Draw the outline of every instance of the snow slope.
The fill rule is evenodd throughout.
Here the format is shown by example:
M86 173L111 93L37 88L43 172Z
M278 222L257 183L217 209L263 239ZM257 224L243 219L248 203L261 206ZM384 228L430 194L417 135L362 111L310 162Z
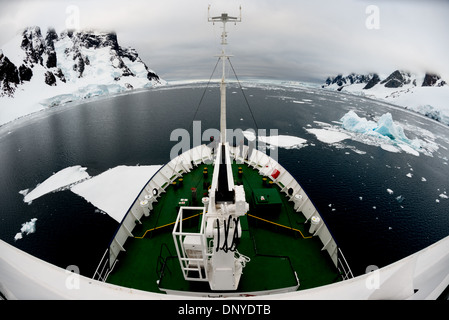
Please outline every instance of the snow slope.
M166 84L140 58L135 49L119 47L115 33L108 32L84 31L73 33L65 31L59 35L49 29L46 36L42 35L39 27L31 27L26 29L1 48L0 53L0 70L2 70L2 61L7 74L0 74L0 97L0 125L4 124L26 115L51 107L73 101L77 101L93 97L124 92L135 89L141 89ZM20 67L29 72L27 77L20 72ZM10 62L15 66L12 70Z
M321 88L345 92L391 103L419 113L445 124L449 126L449 85L443 80L435 76L435 82L428 82L428 78L432 75L418 75L400 71L395 71L387 77L383 76L379 78L379 82L373 83L370 88L366 88L373 75L360 76L352 74L346 77L328 78ZM388 84L396 79L391 79L394 74L399 75L401 81L389 86Z

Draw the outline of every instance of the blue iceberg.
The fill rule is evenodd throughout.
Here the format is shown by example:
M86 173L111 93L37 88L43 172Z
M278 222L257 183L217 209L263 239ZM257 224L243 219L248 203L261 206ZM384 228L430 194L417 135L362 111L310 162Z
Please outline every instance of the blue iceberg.
M354 111L350 111L343 116L340 120L344 129L348 131L357 133L366 134L382 137L386 137L392 140L403 142L409 145L411 142L405 135L402 127L394 122L391 113L386 113L381 116L377 122L372 121L365 118L359 117Z

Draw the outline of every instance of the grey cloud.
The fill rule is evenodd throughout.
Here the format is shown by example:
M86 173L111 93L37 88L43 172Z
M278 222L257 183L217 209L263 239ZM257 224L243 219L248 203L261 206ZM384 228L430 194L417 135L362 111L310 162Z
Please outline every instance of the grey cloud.
M42 1L2 1L0 45L20 29L34 23L42 27L53 26L59 31L65 28L67 5L77 5L80 10L80 27L87 29L96 28L116 31L121 45L135 47L147 64L163 77L170 79L208 78L216 61L214 55L220 51L219 38L221 30L219 25L212 26L207 20L207 7L210 2L213 15L225 11L238 15L238 6L242 5L243 22L236 25L229 25L229 51L234 54L233 63L241 77L268 77L291 80L318 80L337 73L362 72L390 73L394 68L403 68L412 71L428 71L439 72L444 78L449 79L449 65L446 58L449 47L447 39L449 3L445 1L403 1L399 0L381 1L346 0L340 1L330 0L310 1L288 0L281 1L261 0L222 1L216 0L185 1L181 0L142 0L120 1L115 0L73 1L50 0ZM367 29L366 22L369 16L365 8L374 4L379 9L380 29Z

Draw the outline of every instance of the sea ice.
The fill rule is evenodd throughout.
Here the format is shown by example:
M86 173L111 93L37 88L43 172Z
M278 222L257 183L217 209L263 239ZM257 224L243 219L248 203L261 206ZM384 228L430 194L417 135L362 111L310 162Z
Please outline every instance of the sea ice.
M22 190L19 191L19 194L23 194L21 195L26 196L28 194L29 190L29 188Z
M410 144L410 140L405 136L403 128L399 125L395 124L390 113L387 113L382 115L379 119L377 123L377 127L374 131L393 140L400 140Z
M32 218L30 221L23 223L19 233L16 234L14 238L16 241L23 238L23 234L25 234L27 235L31 233L34 233L36 229L35 224L37 220L37 218Z
M399 153L401 151L392 145L382 143L380 146L383 150L395 153Z
M120 166L110 169L95 177L90 177L86 172L86 168L79 166L68 167L54 174L29 193L26 189L19 191L24 197L24 201L29 203L33 200L47 193L68 188L73 192L82 197L102 211L106 213L120 223L128 209L147 181L162 167L158 165L152 165L150 166ZM29 233L34 232L34 223L37 219L33 219L22 226L22 232ZM19 239L23 236L16 233L15 240Z
M417 139L412 141L405 136L404 130L401 125L394 123L391 113L385 113L375 122L359 116L353 111L351 110L343 116L340 120L342 123L342 128L350 132L361 134L364 136L373 138L378 140L377 143L383 149L390 152L400 152L401 150L419 157L419 153L417 150L421 150L421 142Z
M394 122L390 113L386 113L382 115L376 123L376 122L359 117L355 112L351 110L340 119L342 122L342 127L346 130L353 132L365 134L375 135L381 137L387 137L393 140L397 140L402 141L406 143L410 143L410 140L405 136L403 128L399 125Z
M144 186L155 173L162 167L158 165L152 165L150 166L119 166L108 170L99 175L76 185L71 188L71 191L81 196L98 208L106 213L118 222L120 222L139 193Z
M319 140L322 142L332 144L332 143L336 143L346 139L350 138L350 136L342 132L325 129L318 129L314 128L316 129L307 129L306 128L307 132L314 134L317 138Z
M340 119L341 122L342 120L342 127L346 130L353 132L362 133L368 133L373 131L377 128L377 124L375 122L368 120L365 118L360 118L355 112L351 110Z
M298 137L285 135L280 135L276 136L259 136L259 141L261 141L267 144L268 144L279 147L289 149L297 147L301 147L308 141L306 140Z
M27 235L31 233L34 233L36 229L35 227L35 223L37 220L37 218L32 218L30 221L23 224L22 223L21 233L26 233Z
M394 193L393 190L389 189L387 189L387 191L389 194L393 194Z
M307 140L294 136L285 135L269 136L261 136L257 136L258 140L266 144L279 147L288 149L302 147L307 141ZM254 131L250 130L246 130L242 132L247 140L251 141L255 141L256 137Z
M419 152L414 149L410 146L405 144L399 144L398 146L404 151L410 154L412 154L416 156L419 156Z
M54 174L36 187L36 188L29 192L26 192L27 189L19 191L24 197L24 202L30 203L34 200L46 194L71 185L82 180L87 179L90 177L85 168L78 165L76 166L68 167Z
M253 131L249 130L245 130L244 132L243 130L243 133L246 139L250 141L255 141L256 137L256 135Z

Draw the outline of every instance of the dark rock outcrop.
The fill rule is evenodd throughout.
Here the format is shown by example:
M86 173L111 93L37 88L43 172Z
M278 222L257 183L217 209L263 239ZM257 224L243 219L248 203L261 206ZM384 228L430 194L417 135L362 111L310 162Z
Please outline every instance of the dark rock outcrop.
M102 52L103 57L106 51L110 55L109 60L114 69L113 78L117 81L124 77L132 77L136 76L127 64L132 63L142 63L148 80L158 82L160 77L149 69L139 56L136 50L132 48L123 48L119 45L116 32L105 32L85 31L65 30L59 36L53 28L49 28L44 38L39 27L28 27L21 34L20 49L25 52L25 57L19 67L15 65L0 51L0 95L13 96L17 86L26 81L30 81L37 74L43 74L32 72L37 64L45 69L43 81L50 86L55 86L59 83L65 83L73 78L73 72L69 75L66 70L74 70L77 78L83 78L87 68L96 68L87 56L97 49L110 49ZM62 39L66 47L58 53L55 44ZM58 54L62 54L60 58L66 65L58 67ZM126 88L132 88L129 82Z
M373 74L372 78L371 78L363 89L365 89L363 90L369 89L373 87L381 81L378 75L377 74Z
M48 71L45 74L45 83L50 86L55 86L56 84L56 78L52 72Z
M384 80L380 82L380 84L384 84L385 87L390 88L397 88L401 87L405 84L411 83L410 82L410 73L402 72L398 70L396 70L391 74Z
M19 67L19 75L21 82L26 81L30 81L33 75L32 69L27 66L23 64Z
M399 70L396 70L383 80L381 80L378 74L374 73L366 75L358 75L353 73L347 76L339 75L335 77L328 77L322 87L324 88L335 84L334 88L339 91L341 91L345 87L353 84L366 83L365 87L363 87L363 90L368 90L378 85L382 85L387 88L400 88L406 85L413 86L418 86L416 76L412 75L411 73ZM441 79L439 75L428 73L426 73L424 80L421 86L437 86L437 87L446 85L445 81Z
M437 86L439 87L444 85L447 83L443 80L441 80L441 78L439 75L427 73L426 74L423 81L422 86Z
M17 85L20 83L19 73L16 66L0 51L0 96L13 96Z

